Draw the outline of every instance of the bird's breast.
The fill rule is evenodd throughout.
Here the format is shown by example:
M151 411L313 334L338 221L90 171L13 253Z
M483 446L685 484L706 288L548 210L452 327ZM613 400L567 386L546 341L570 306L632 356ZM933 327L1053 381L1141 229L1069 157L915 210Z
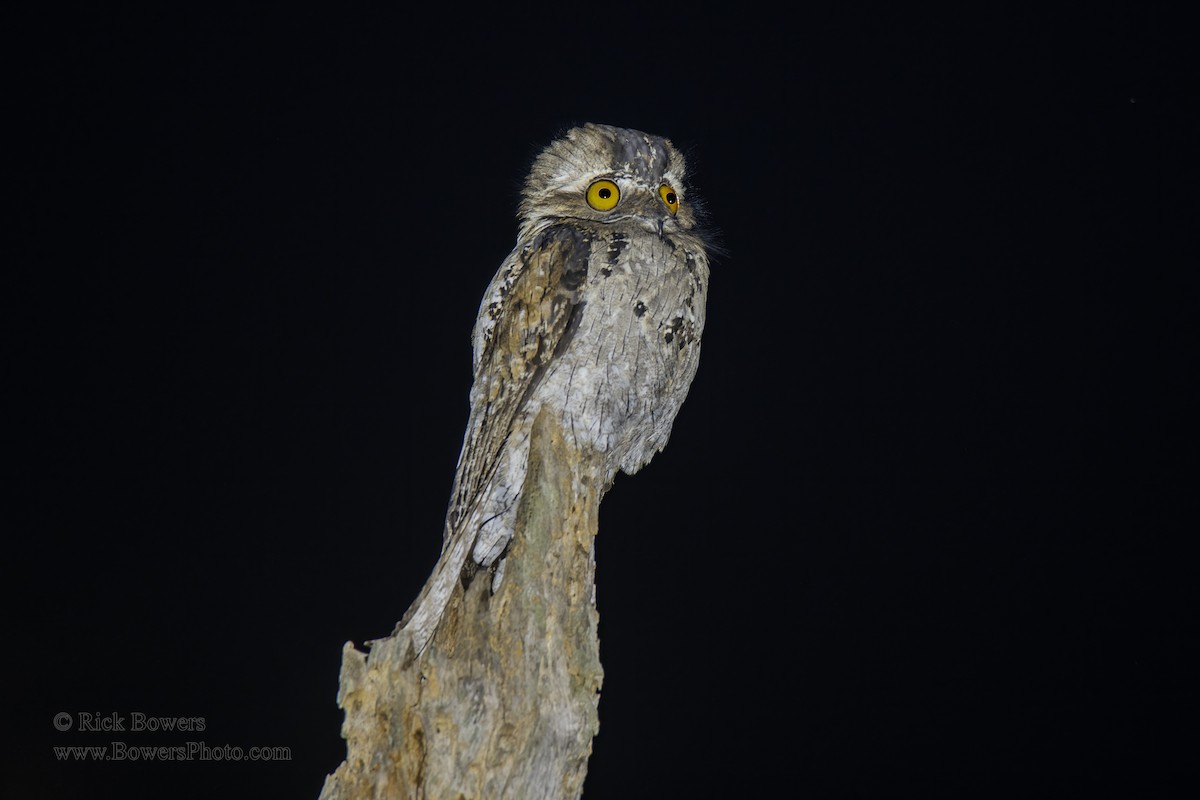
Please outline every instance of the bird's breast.
M591 239L587 278L564 341L537 390L537 403L559 409L565 423L590 445L613 454L618 458L656 430L665 435L678 408L673 389L690 382L698 355L700 321L690 309L702 288L690 274L686 249L663 237L614 231Z

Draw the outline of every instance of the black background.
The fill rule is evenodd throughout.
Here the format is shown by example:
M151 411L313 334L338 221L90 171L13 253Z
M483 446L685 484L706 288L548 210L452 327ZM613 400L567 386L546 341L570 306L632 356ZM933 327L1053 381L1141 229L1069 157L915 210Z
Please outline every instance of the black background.
M335 697L342 644L388 634L433 565L468 403L470 330L483 289L514 241L517 192L533 155L568 126L592 120L665 134L684 149L726 254L714 260L702 366L664 454L605 498L597 547L604 689L585 797L761 795L830 797L1075 795L1104 789L1173 797L1195 776L1196 568L1183 549L1195 488L1195 445L1187 434L1196 263L1178 250L1197 230L1197 81L1180 21L1115 6L1075 16L1028 11L801 10L786 18L747 8L575 6L488 16L449 5L431 17L383 4L335 12L286 4L251 9L110 7L20 14L10 25L9 164L11 269L3 284L7 425L6 691L4 797L314 797L345 754ZM51 746L115 740L137 744L288 745L286 763L58 763ZM203 735L59 733L51 723L57 711L205 717Z

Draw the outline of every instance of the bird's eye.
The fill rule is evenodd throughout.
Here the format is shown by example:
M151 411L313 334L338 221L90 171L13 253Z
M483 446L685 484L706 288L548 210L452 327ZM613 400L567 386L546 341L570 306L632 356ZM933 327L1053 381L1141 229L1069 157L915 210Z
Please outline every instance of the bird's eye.
M597 211L609 211L617 205L620 195L620 190L615 182L605 179L594 181L587 189L586 198L589 205Z
M670 185L664 184L659 188L659 195L662 200L667 206L672 215L677 213L679 206L679 197L673 188Z

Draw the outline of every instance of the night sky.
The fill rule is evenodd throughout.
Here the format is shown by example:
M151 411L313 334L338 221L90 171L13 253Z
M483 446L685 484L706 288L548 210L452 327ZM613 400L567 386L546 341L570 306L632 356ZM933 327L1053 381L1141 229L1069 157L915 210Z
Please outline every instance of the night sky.
M320 11L288 3L261 10L95 9L18 15L6 113L9 209L2 297L5 348L5 739L0 785L4 797L312 797L345 755L335 699L342 645L387 635L433 566L468 407L471 327L485 286L515 241L517 192L534 155L568 127L591 120L666 135L685 151L723 253L714 259L701 366L666 450L636 477L620 476L601 507L597 581L604 682L585 798L734 796L885 797L1079 796L1113 788L1140 797L1175 795L1196 776L1197 569L1184 550L1195 529L1194 356L1195 245L1199 80L1184 57L1194 45L1180 21L1130 9L1055 16L996 7L947 17L899 8L767 17L745 6L710 17L682 6L576 6L482 18L460 5L425 19L391 5ZM136 745L289 746L286 763L63 763L52 747L116 741ZM204 733L56 731L57 712L205 718Z

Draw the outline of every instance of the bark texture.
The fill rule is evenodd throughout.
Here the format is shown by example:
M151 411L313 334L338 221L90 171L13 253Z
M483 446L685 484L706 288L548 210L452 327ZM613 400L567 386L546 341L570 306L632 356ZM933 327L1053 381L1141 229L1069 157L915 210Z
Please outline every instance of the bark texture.
M345 644L337 704L346 712L342 733L347 742L347 758L325 782L320 800L362 800L373 798L577 798L581 795L593 738L598 730L597 706L603 674L599 660L594 585L594 543L602 487L596 454L574 452L567 446L556 419L543 411L533 426L528 471L502 583L493 596L489 573L478 574L465 588L459 583L436 634L422 653L416 655L407 629L372 643L369 655Z

